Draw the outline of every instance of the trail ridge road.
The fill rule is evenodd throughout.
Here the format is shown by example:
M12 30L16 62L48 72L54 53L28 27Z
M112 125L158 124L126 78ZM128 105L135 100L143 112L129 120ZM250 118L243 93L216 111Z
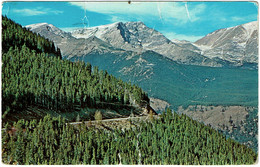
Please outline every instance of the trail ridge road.
M84 121L84 123L88 123L89 122L93 123L98 122L104 122L115 121L119 121L131 119L144 119L145 120L149 117L147 116L139 116L137 117L131 117L121 118L117 118L109 119L101 120L97 121L99 120L88 121ZM82 122L72 122L68 124L74 125L81 124L82 124Z

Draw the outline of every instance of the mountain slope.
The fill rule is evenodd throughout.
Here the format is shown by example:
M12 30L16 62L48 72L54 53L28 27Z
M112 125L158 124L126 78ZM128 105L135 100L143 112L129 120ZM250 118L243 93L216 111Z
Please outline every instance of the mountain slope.
M193 43L202 50L202 54L210 58L217 57L228 61L241 63L245 62L252 63L258 63L258 22L256 21L237 26L218 30L213 32L209 34L203 38Z
M2 102L3 106L2 111L2 117L4 121L9 121L4 118L15 118L18 114L24 118L26 115L20 114L29 112L22 112L31 108L38 108L61 113L83 111L86 113L91 109L111 109L123 115L129 115L133 112L141 112L142 108L144 104L149 105L149 99L146 93L140 87L124 82L120 79L118 79L104 71L83 62L78 62L74 63L67 60L61 60L59 55L47 56L50 54L44 52L43 49L50 50L52 43L35 33L30 32L24 28L21 32L21 27L4 16L3 21L5 27L2 32L8 36L10 31L20 33L15 33L18 40L14 43L10 40L3 39L3 47L9 47L8 52L3 52L2 59L3 63L2 68ZM24 42L22 37L27 33L31 33L32 38L41 39L38 41ZM42 45L36 43L42 40L46 42ZM39 54L34 49L35 44L38 48ZM68 35L59 33L57 36ZM51 46L45 48L43 46ZM53 30L53 27L48 30Z
M182 41L175 39L171 40L171 41L178 45L182 47L193 51L196 52L200 53L201 51L199 48L192 43L188 41L184 40L180 40Z
M69 60L89 62L103 70L106 70L116 76L121 78L125 81L130 81L142 87L150 95L148 96L158 98L168 102L173 106L197 104L212 105L250 105L257 106L257 79L257 71L253 70L225 68L217 68L198 66L184 65L176 63L170 59L151 51L147 51L138 55L129 55L125 54L121 55L106 54L92 53L82 57L76 57Z

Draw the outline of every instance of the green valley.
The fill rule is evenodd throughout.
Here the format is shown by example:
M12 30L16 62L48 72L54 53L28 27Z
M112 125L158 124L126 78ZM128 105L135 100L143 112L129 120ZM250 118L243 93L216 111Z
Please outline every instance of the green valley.
M148 51L139 55L131 56L126 51L125 55L109 54L92 53L85 56L72 58L71 60L76 61L80 60L81 61L89 62L94 65L99 66L100 69L105 69L110 73L121 78L125 81L130 81L142 87L150 96L164 100L171 104L176 110L178 106L186 107L189 105L221 105L225 106L232 105L253 106L257 107L258 101L258 92L256 91L258 87L258 71L253 69L231 68L226 67L220 68L178 64L171 60L151 51Z

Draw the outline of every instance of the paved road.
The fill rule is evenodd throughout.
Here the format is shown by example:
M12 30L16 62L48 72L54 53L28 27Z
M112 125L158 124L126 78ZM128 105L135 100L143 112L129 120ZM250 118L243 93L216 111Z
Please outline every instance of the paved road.
M132 119L136 119L147 118L147 116L140 116L138 117L133 117L121 118L117 118L109 119L101 120L102 122L117 121L125 120ZM75 125L80 124L83 122L72 122L68 124ZM92 122L90 123L94 122L93 123L98 121L95 121L97 120L93 121L85 121L84 123Z

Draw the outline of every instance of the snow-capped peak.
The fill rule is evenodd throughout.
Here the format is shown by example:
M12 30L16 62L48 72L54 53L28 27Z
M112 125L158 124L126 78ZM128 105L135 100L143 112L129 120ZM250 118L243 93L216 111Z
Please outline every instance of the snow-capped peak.
M99 30L109 29L115 27L121 23L122 22L115 22L115 23L104 25L90 27L80 28L70 31L73 33L79 33L85 31L94 29Z
M27 28L31 29L35 29L45 25L50 25L47 23L36 23L38 24L33 24L25 26Z
M105 25L95 26L94 27L82 28L71 31L72 36L74 36L76 38L88 38L94 35L95 36L99 38L104 34L113 29L117 28L118 26L119 25L123 23L121 22L118 22L114 23Z
M254 22L250 22L242 25L242 27L244 27L247 31L250 36L254 31L258 29L258 22L256 21L252 21Z

